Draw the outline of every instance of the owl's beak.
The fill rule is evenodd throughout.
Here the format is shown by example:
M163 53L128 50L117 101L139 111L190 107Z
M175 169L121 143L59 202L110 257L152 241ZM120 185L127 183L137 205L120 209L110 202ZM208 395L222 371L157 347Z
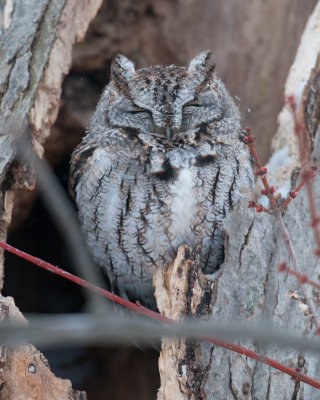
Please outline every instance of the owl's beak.
M166 127L166 136L167 140L170 140L172 136L172 131L171 133L170 127L168 124Z

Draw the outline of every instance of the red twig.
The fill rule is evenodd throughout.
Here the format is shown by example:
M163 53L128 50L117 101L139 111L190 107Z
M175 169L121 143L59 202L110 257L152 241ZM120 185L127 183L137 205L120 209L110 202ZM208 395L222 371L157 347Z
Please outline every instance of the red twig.
M22 251L1 241L0 242L0 247L22 258L27 260L44 269L52 272L77 284L87 288L111 300L128 308L138 314L143 315L158 321L159 322L172 325L175 324L179 324L179 322L171 319L148 309L142 306L138 302L135 304L124 299L90 283L47 262ZM247 356L281 371L291 376L296 380L298 380L308 384L320 390L320 381L310 377L295 369L289 367L263 355L236 344L216 338L212 337L203 336L202 339L224 348Z
M247 134L243 139L243 140L247 145L254 159L255 163L258 168L253 172L259 176L263 184L265 189L261 189L261 194L265 195L268 197L271 207L270 209L265 209L261 204L257 204L253 201L249 201L249 208L254 207L256 208L257 212L266 212L270 214L274 214L276 209L284 210L290 202L290 201L296 197L298 193L305 183L313 178L313 171L315 168L315 166L308 168L303 172L300 173L301 177L301 182L295 189L290 191L287 198L279 207L274 196L275 188L269 185L266 175L267 171L267 168L263 167L255 147L254 140L255 142L255 136L251 134L250 128L246 128Z
M252 200L250 200L248 204L248 208L255 208L258 213L265 212L271 214L270 210L267 209L260 204L259 204Z
M126 307L127 308L139 314L147 316L151 318L159 320L159 314L153 311L147 309L138 304L135 304L91 283L47 262L39 258L35 257L12 246L1 241L0 242L0 247L42 268L71 281L79 285L89 289L101 295L106 298ZM162 321L167 323L171 321L169 318L163 317Z
M247 144L256 164L257 168L254 172L256 175L260 176L260 178L264 186L265 190L264 194L268 197L270 203L273 210L278 208L278 204L277 204L273 194L274 193L274 189L272 186L270 187L266 177L267 169L262 164L256 150L254 142L255 140L255 136L251 134L251 132L250 128L246 128L247 134L248 135L243 138L243 141ZM270 213L270 209L265 211ZM249 206L250 208L250 204L249 202ZM260 210L263 211L265 210Z
M293 190L290 191L288 196L285 201L281 204L281 208L282 210L286 209L286 208L291 201L296 197L298 193L304 185L306 183L302 180L298 186Z
M288 267L286 262L284 261L283 261L279 263L278 267L278 271L281 272L285 272L290 274L296 277L298 280L300 284L309 284L312 286L318 288L316 289L320 289L320 284L317 283L317 282L310 280L306 274L300 273L299 273Z

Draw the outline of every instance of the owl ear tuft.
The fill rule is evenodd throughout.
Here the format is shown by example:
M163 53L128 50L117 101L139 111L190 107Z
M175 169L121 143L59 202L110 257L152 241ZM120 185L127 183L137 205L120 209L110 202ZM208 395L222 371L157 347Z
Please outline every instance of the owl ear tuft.
M190 61L188 69L189 72L193 72L197 70L199 70L203 71L208 69L212 66L210 62L211 54L210 50L207 50L202 52L197 55Z
M135 72L134 63L122 54L117 54L112 61L111 66L111 76L116 82L119 85L127 84L128 80L133 76Z

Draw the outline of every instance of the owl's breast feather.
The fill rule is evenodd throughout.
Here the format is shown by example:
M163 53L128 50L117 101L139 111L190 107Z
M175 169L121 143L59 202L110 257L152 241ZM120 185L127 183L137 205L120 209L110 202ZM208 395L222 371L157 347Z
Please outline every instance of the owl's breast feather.
M170 201L171 215L171 224L169 228L169 231L173 239L181 240L182 237L188 236L191 232L191 221L194 216L194 212L196 205L196 200L194 190L196 175L194 168L185 168L180 170L176 179L171 182L169 189L171 193Z

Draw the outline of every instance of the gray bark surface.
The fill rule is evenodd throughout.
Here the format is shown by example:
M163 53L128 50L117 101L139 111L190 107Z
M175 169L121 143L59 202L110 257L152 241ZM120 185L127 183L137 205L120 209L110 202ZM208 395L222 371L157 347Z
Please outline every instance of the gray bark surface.
M10 22L6 19L0 39L0 146L1 150L0 161L0 239L5 240L8 226L10 222L13 203L13 189L21 188L28 190L34 189L35 181L32 169L26 165L22 165L14 161L16 154L18 141L26 134L26 123L31 127L31 139L35 153L42 156L43 150L41 145L49 135L51 126L55 121L58 112L62 81L71 66L72 58L72 48L74 43L83 39L89 23L95 15L100 5L102 0L83 1L69 0L32 0L27 2L20 0L15 0L13 6ZM1 260L0 275L0 289L3 283L3 260Z
M196 305L210 299L212 310L211 317L216 321L231 322L253 327L279 330L283 329L299 336L313 336L314 327L309 313L304 313L299 307L299 302L287 295L295 290L299 297L299 285L295 278L276 271L280 261L289 260L283 240L273 216L266 214L258 214L242 205L232 213L225 225L227 237L226 260L221 269L213 278L203 276L197 265L182 257L181 248L172 271L166 271L166 280L158 271L154 279L156 288L157 302L162 314L181 321L185 316L198 318L209 317L201 313L186 311L185 305L196 300ZM207 342L187 342L183 339L164 339L162 346L160 365L161 387L157 399L241 399L245 400L275 399L279 400L296 399L312 400L319 398L319 391L311 386L292 380L290 376L259 362ZM284 218L302 269L310 279L317 281L320 268L313 253L315 245L309 225L310 217L307 197L304 189L289 206L285 213ZM293 350L289 347L266 346L246 340L232 341L293 368L303 361L302 372L312 377L318 378L320 363L318 355L308 352ZM314 179L315 197L320 200L320 173ZM197 376L197 385L187 380L189 369ZM176 277L177 270L182 264L185 276ZM315 292L309 288L309 296L317 301ZM197 275L196 283L189 284L192 275ZM208 298L208 286L213 290ZM170 283L170 279L175 280L175 287ZM202 282L199 295L199 284L197 280ZM164 289L162 281L167 282ZM184 301L180 300L183 293Z
M12 189L16 186L14 182L8 182L8 185L4 185L4 181L16 155L16 148L17 142L24 132L23 125L27 119L33 103L35 95L48 62L49 55L57 34L57 24L66 1L59 1L54 4L48 0L34 1L29 2L18 1L14 3L11 22L0 38L0 94L1 98L0 113L0 146L1 150L0 163L0 180L1 184L0 203L0 239L5 240L7 232L7 228L10 222L13 203L13 194ZM3 284L3 259L1 256L0 279L0 288ZM30 181L26 174L22 174L22 179L25 175L25 180ZM52 20L53 24L48 24L48 19ZM30 188L34 188L34 181ZM25 187L24 183L18 186Z
M207 279L207 285L211 282L214 292L212 304L212 318L216 321L238 322L246 327L282 330L287 330L298 337L313 336L315 328L310 313L306 310L297 279L293 276L278 272L278 265L282 260L291 263L276 218L266 213L258 214L247 206L250 196L243 201L227 220L224 226L226 234L226 259L218 273ZM197 351L188 360L189 366L198 366L200 390L190 382L186 389L181 367L187 356L186 344L183 340L170 342L166 339L163 343L160 361L161 388L157 399L196 399L259 400L264 399L291 400L315 400L319 398L319 390L291 379L291 377L252 359L206 342L198 343ZM320 145L320 114L319 109L320 87L319 39L320 2L318 4L306 27L296 58L289 75L285 91L286 95L294 95L300 107L300 117L305 128L306 153L311 154L311 158L319 167ZM284 212L284 222L292 241L300 268L311 280L318 281L320 264L313 251L316 246L310 224L310 208L305 187ZM268 346L248 340L240 340L236 343L276 360L292 368L301 367L304 373L317 379L320 363L318 355L284 346ZM287 159L268 177L279 185L289 178L293 168L299 165L297 141L294 135L293 117L286 105L279 120L278 131L274 141L274 150L279 150L290 143ZM166 294L162 294L162 285L157 272L154 280L159 308L163 314L181 319L179 304L176 300L178 291L171 290L170 277L166 279ZM320 175L318 171L312 183L317 206L320 200ZM319 292L308 286L307 293L317 309L319 302ZM195 286L185 291L185 305L196 295L201 304ZM176 263L183 263L188 271L188 263L178 255ZM185 312L184 316L201 317L195 313ZM168 366L169 374L165 373L164 365ZM190 283L190 279L185 278L185 284ZM203 290L202 299L207 298ZM169 294L169 300L162 300ZM306 58L306 48L310 52ZM301 94L302 83L305 90Z
M312 334L313 328L310 315L304 315L298 306L298 302L286 296L291 291L300 291L296 278L277 272L278 262L288 259L286 249L275 220L272 216L265 214L257 216L251 211L241 207L228 221L225 228L228 235L228 243L227 260L216 279L217 293L216 301L213 307L213 318L234 321L254 327L264 325L266 330L285 328L298 336ZM207 398L240 399L292 399L296 389L296 382L286 375L265 365L217 347L212 350L212 361L206 385ZM310 278L316 280L320 270L320 264L315 268L316 259L312 251L315 246L309 224L310 218L306 194L304 190L290 205L285 213L284 220L290 235L293 240L299 263ZM294 368L298 365L298 359L302 356L305 360L304 372L316 378L319 370L319 358L315 355L302 353L286 348L257 346L253 343L240 343L241 344ZM319 391L301 383L298 393L301 399L315 399L319 397ZM320 198L320 178L318 174L314 182L316 198ZM204 351L208 352L208 345L204 345ZM313 297L311 288L308 294Z
M274 217L265 213L258 215L243 203L229 218L224 226L227 235L226 260L218 273L212 278L203 276L197 265L192 265L178 254L173 271L169 270L162 274L170 275L164 279L158 271L154 278L159 309L165 315L178 320L188 317L203 318L203 314L187 311L185 305L195 301L199 304L208 299L208 290L203 289L199 295L199 284L192 282L190 287L190 276L196 275L198 280L202 283L201 288L213 287L213 291L210 295L213 320L218 321L238 323L246 326L288 331L298 336L313 336L314 328L310 314L299 309L299 285L296 278L277 271L278 263L284 260L289 261L285 245ZM305 384L292 380L290 376L259 362L207 342L188 343L183 339L164 339L162 346L160 365L161 387L157 399L238 399L245 400L275 399L279 400L296 399L312 400L319 398L319 390ZM310 215L307 196L304 188L284 213L284 221L291 237L301 270L316 282L320 271L320 264L313 253L315 245L310 225ZM296 368L302 362L302 372L317 379L320 366L319 354L294 350L289 347L266 346L246 340L232 341L278 361L292 368ZM320 175L318 172L314 180L315 198L320 200ZM318 293L308 287L309 296L318 304ZM181 263L185 276L175 276ZM197 375L197 386L186 378ZM293 292L297 294L296 299L288 295ZM175 286L170 283L171 278L174 282ZM184 301L180 298L184 293Z

